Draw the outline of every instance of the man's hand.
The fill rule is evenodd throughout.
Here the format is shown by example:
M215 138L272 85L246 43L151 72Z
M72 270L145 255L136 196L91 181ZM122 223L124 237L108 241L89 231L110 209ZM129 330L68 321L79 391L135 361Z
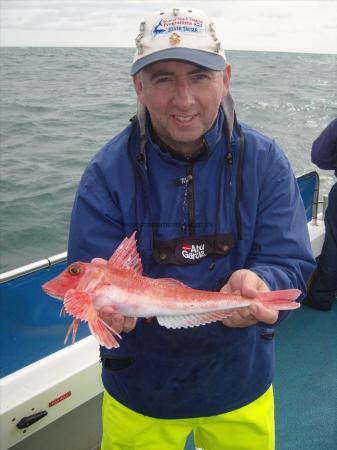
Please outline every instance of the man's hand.
M132 317L127 317L120 314L116 314L112 306L105 306L99 310L99 315L104 322L105 322L118 333L125 332L130 332L135 328L137 319Z
M100 318L105 322L119 334L123 332L130 332L135 328L137 319L132 317L126 317L120 314L117 314L112 306L105 306L100 309L99 314ZM107 265L107 260L100 258L94 258L91 262L99 266L103 266Z
M241 328L254 325L258 322L264 322L271 325L277 321L278 317L278 311L273 310L265 306L256 299L250 306L233 311L232 315L222 321L225 326L234 328L237 327ZM254 272L246 269L241 269L233 273L226 284L220 291L223 292L239 294L243 296L253 298L258 296L259 292L266 292L270 290L263 280L257 276Z

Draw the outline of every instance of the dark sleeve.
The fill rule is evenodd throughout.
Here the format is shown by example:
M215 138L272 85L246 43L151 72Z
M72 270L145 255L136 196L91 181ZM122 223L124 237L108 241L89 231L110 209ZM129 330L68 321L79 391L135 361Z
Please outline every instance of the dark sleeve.
M335 119L326 127L317 139L313 142L311 156L312 162L322 169L329 170L337 170L337 119Z

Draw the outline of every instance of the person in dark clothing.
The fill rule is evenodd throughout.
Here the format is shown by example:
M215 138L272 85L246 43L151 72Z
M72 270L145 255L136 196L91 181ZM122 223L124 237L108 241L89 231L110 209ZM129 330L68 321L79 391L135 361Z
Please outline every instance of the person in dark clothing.
M303 304L322 311L327 311L331 309L333 300L336 294L337 288L337 183L335 183L331 189L328 198L328 205L324 219L326 232L324 242L317 269L313 277L308 294ZM337 118L330 123L313 143L311 156L312 160L319 168L326 170L334 170L337 177Z

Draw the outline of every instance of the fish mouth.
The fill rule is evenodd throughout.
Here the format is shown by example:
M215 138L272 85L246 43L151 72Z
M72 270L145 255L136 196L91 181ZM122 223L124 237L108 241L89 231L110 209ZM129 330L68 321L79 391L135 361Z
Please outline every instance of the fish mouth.
M47 288L43 286L42 285L42 289L44 293L51 297L56 299L60 301L63 301L63 297L59 295L57 295L51 291Z
M60 301L63 301L63 297L52 294L47 294L50 296L53 298L54 298Z

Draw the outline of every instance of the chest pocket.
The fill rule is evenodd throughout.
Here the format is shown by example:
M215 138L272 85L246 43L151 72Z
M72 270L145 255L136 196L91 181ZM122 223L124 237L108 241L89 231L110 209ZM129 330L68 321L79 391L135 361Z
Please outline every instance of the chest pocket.
M210 235L194 237L192 236L166 240L155 240L154 245L153 258L158 264L189 265L196 264L208 256L217 257L228 256L234 247L234 236L230 233L225 234Z

